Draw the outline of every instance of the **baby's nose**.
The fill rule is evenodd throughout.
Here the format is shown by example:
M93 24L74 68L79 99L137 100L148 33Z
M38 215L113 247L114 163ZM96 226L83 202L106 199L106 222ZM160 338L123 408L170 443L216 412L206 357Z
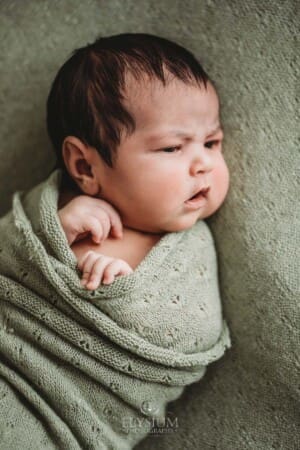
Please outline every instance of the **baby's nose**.
M200 173L205 173L211 171L213 168L213 159L208 150L204 147L199 148L199 145L193 156L190 167L191 176L192 175L194 176Z

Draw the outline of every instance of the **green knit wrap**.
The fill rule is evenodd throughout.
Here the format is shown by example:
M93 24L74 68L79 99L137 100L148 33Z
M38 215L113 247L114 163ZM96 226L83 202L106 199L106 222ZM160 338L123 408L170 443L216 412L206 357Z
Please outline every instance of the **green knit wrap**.
M166 234L151 250L131 274L117 278L111 285L101 286L93 292L83 289L80 284L80 274L76 267L76 259L69 246L57 215L57 205L62 174L58 169L45 181L26 194L15 193L12 210L0 220L0 450L31 449L130 449L151 430L151 418L165 416L167 403L179 397L185 386L200 380L208 364L220 358L230 345L229 332L222 315L217 276L217 260L212 236L205 222L200 220L189 230Z

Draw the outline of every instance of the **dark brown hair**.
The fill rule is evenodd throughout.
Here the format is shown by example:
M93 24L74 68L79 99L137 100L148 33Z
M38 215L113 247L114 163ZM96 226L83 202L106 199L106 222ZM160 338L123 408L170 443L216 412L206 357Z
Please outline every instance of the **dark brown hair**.
M167 81L164 72L163 68L185 83L203 85L206 89L206 84L209 78L193 54L183 47L167 39L150 34L136 33L127 33L106 37L100 37L93 43L74 50L71 56L59 70L53 82L47 101L47 130L57 155L57 167L64 167L62 155L62 146L64 138L69 135L76 136L87 145L95 147L104 161L113 168L113 157L120 142L121 130L125 130L128 135L135 131L135 120L122 103L123 95L126 91L125 76L127 71L138 80L146 74L152 79L156 78L165 85Z

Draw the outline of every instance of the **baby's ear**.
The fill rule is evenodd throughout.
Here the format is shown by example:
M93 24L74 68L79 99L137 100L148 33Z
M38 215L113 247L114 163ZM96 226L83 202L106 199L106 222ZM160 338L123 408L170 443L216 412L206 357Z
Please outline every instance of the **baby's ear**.
M83 193L93 196L98 194L99 190L98 181L92 170L94 149L92 147L88 146L75 136L69 136L64 139L62 147L62 154L65 166L69 174Z

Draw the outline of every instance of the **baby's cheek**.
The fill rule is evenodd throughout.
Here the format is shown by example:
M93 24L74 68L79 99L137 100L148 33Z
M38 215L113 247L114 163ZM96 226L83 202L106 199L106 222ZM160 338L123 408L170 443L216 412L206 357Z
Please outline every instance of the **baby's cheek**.
M176 172L174 175L170 177L166 180L164 185L165 187L165 191L168 196L174 196L178 197L183 195L184 190L186 187L186 179L182 177L180 177Z
M224 163L219 165L215 168L214 175L214 179L216 198L217 203L222 204L225 199L229 189L229 185L230 181L229 171L226 164Z
M163 180L153 188L150 190L149 195L147 203L150 203L150 208L153 209L153 202L160 205L161 207L165 207L171 203L174 199L178 199L180 186L176 180Z

